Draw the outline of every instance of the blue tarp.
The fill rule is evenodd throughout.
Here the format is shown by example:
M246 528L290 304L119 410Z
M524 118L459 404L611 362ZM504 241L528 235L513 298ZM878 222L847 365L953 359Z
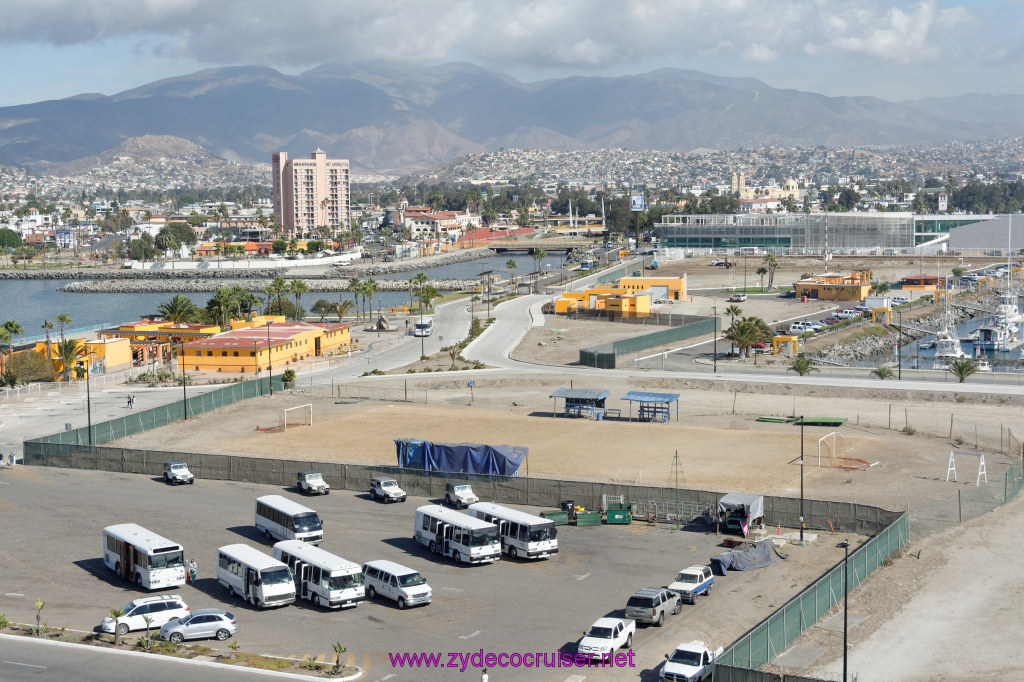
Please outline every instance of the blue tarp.
M497 445L437 443L412 439L395 439L399 467L428 471L511 476L516 474L521 463L528 453L528 449L520 446Z
M776 555L784 560L788 557L778 551L771 539L765 539L754 543L751 543L735 550L726 551L711 557L710 564L717 575L726 575L727 570L748 570L765 567L774 563Z

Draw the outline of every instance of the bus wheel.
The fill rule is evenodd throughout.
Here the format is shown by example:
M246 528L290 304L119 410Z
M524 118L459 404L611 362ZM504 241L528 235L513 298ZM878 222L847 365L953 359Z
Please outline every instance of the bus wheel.
M263 609L264 607L262 600L258 599L257 598L254 602L255 606L260 609Z
M315 606L320 607L321 605L320 599L318 595L314 595L313 598L313 602Z
M508 553L511 558L517 558L518 556L517 548L515 547L509 547Z
M461 556L459 552L454 552L452 556L454 561L457 563L461 562L462 560Z

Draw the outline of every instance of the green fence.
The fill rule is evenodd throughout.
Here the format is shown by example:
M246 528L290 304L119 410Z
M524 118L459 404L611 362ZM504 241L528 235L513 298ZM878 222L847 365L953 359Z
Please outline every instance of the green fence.
M724 652L714 670L715 682L765 682L779 679L779 674L758 671L762 666L784 651L789 644L843 600L845 575L845 591L852 590L907 542L909 537L908 515L904 513L891 524L851 553L848 558L839 560L835 566L777 611L742 636Z
M123 417L91 425L92 434L90 439L89 427L63 431L26 442L26 449L29 442L83 445L98 445L178 421L185 417L185 400L146 410L133 411ZM187 397L187 416L195 416L239 401L269 393L270 379L265 378L230 384L223 388ZM274 388L279 391L284 387L280 377L274 377Z
M611 343L580 350L579 361L581 365L604 369L615 369L618 356L661 346L696 337L719 332L720 324L718 318L709 318L678 327L674 327L643 335L620 340Z

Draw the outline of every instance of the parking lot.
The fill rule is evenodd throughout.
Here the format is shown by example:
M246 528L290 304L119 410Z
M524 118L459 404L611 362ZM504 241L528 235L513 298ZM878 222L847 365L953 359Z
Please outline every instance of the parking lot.
M307 602L263 612L228 596L214 576L216 548L241 541L269 551L270 545L253 529L253 499L282 489L245 483L200 480L193 486L173 487L146 476L20 466L6 475L0 505L7 540L0 549L0 573L3 577L0 611L16 622L34 622L36 597L46 601L42 617L52 626L91 631L111 608L120 607L141 594L102 566L101 529L114 523L135 522L182 544L199 566L197 583L177 589L192 609L222 606L235 614L239 623L238 641L243 651L301 658L331 653L334 641L347 646L349 662L367 669L366 679L417 680L475 678L479 671L393 669L386 654L409 652L573 652L582 633L598 616L621 616L629 594L642 587L667 585L681 567L702 562L720 550L721 536L645 525L559 528L560 553L552 559L532 562L503 559L495 564L469 567L434 556L411 539L414 508L436 500L414 499L391 505L370 501L368 494L339 491L306 502L324 518L324 549L359 563L385 557L421 571L434 590L434 604L403 611L391 603L369 602L345 611L320 610ZM790 559L758 571L717 577L713 594L669 619L663 628L640 627L634 642L636 667L631 678L653 680L663 656L682 640L703 639L715 646L727 644L789 598L838 557L831 541L790 548ZM490 679L564 680L577 673L594 680L624 678L624 670L520 669L495 672ZM284 489L285 496L299 499L295 489Z

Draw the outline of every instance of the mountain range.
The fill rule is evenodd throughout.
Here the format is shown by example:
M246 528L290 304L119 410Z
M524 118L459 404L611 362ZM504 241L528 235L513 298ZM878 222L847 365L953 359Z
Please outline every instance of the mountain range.
M269 163L273 151L304 157L319 146L332 158L349 158L355 171L400 171L421 169L462 155L506 147L561 150L613 148L654 149L671 152L768 146L836 146L923 145L1024 135L1024 95L975 95L896 102L870 97L833 97L770 86L756 79L719 77L694 71L667 69L621 77L571 77L530 83L461 62L429 67L369 67L328 63L294 76L261 66L216 68L162 80L110 96L93 94L0 108L0 164L44 171L110 150L131 138L157 134L183 138L222 158L235 161Z

